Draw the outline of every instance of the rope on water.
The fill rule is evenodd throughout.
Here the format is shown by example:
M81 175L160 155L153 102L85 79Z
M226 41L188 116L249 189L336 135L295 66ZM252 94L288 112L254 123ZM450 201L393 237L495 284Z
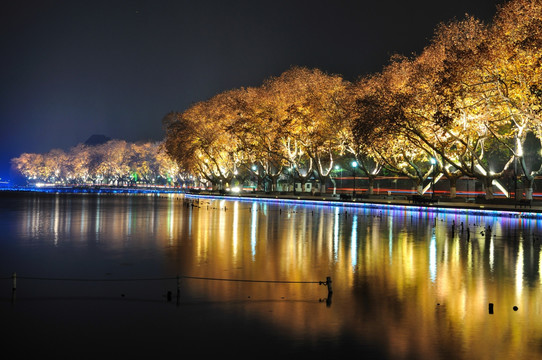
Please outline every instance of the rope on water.
M299 281L277 280L261 280L239 279L220 278L210 277L202 277L181 275L173 277L149 278L135 278L113 279L102 279L80 278L53 278L43 277L23 276L17 275L17 279L34 280L61 281L97 282L112 282L135 281L156 281L173 280L186 279L207 280L218 281L241 282L264 283L303 284L315 284L326 285L326 281ZM11 277L1 278L2 279L14 279Z
M114 282L119 281L117 282L124 281L148 281L167 280L176 279L176 277L160 278L136 278L114 279L102 279L80 278L55 278L41 277L23 276L17 275L17 279L34 280L39 280L62 281L70 281L93 282Z
M314 283L319 284L324 283L321 281L296 281L274 280L256 280L236 279L214 278L205 277L185 276L180 276L181 278L194 279L206 280L223 281L244 282L268 283Z

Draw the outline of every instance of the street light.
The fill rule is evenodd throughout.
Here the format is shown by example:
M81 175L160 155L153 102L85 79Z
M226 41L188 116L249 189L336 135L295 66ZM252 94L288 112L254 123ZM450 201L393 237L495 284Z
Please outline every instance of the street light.
M339 171L340 169L340 186L342 189L342 169L339 165L335 165L335 167L334 167L336 171ZM335 187L336 189L336 184Z
M355 170L358 165L359 164L355 161L352 161L351 165L353 169L353 199L355 199L356 187L356 177Z
M253 184L253 192L255 192L257 187L257 180L258 178L257 167L256 165L252 165L251 169L252 169L254 177Z
M294 171L295 171L295 164L292 164L290 168L288 170L290 174L291 179L292 179L293 189L293 193L295 196L296 192L296 187Z
M432 166L432 192L431 199L434 199L434 187L435 181L434 183L435 173L436 166L435 168L436 163L436 159L432 157L430 158L430 162Z

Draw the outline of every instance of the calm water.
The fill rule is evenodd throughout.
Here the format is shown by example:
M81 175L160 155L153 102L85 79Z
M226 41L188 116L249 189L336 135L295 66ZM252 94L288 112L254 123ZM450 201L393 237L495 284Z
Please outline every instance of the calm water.
M186 198L181 196L136 196L28 194L3 194L0 198L0 293L3 323L9 330L8 342L21 356L34 353L73 358L94 357L154 357L194 355L235 355L242 358L291 357L302 354L315 358L352 354L381 359L542 359L542 290L541 261L542 220L423 213L400 210L307 205L258 201ZM329 297L326 286L313 282L324 281L328 275L333 279L333 295ZM16 297L12 299L11 273L18 273ZM257 282L225 281L221 279L252 280ZM181 276L177 298L177 275Z

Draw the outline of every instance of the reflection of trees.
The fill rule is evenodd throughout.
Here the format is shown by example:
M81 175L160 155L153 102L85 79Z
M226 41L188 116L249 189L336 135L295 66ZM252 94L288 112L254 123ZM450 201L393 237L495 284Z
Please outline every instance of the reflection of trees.
M432 214L367 208L350 208L199 199L197 208L185 206L185 201L173 198L111 197L89 198L66 198L60 195L41 195L41 200L27 199L28 211L20 212L19 232L53 243L49 235L60 241L92 245L99 235L102 244L115 250L132 246L164 255L166 271L172 274L260 280L323 280L329 275L333 277L335 293L330 308L317 301L327 295L324 287L312 284L273 285L183 280L183 295L235 307L242 303L243 313L255 312L262 319L294 336L335 339L346 333L355 340L359 338L389 350L393 358L441 358L439 351L451 353L459 350L468 353L470 358L506 358L510 353L519 358L540 358L540 348L531 345L539 341L542 331L540 303L542 299L540 271L540 225L537 220L439 214L436 220ZM488 315L488 302L495 303L495 315ZM453 238L451 228L452 220L456 225ZM466 225L470 228L470 239L466 235ZM488 224L493 228L490 234L486 231Z
M428 357L440 357L432 353L438 348L447 352L454 352L459 348L468 349L469 357L480 358L490 353L495 354L495 358L504 358L513 353L520 357L536 356L537 350L532 351L528 344L536 339L542 328L541 323L528 330L516 319L519 315L512 310L513 306L523 307L527 318L540 311L536 305L540 292L540 283L532 279L539 279L540 273L539 265L540 249L531 246L532 236L512 230L521 228L521 221L512 221L504 227L496 226L491 233L487 233L484 218L479 218L470 224L471 238L467 240L465 231L455 231L453 238L449 227L451 219L445 226L427 226L433 219L427 219L423 228L416 223L404 224L395 229L393 242L379 240L379 246L361 246L362 253L358 256L366 261L354 279L354 291L357 301L354 316L364 323L367 330L366 336L376 336L373 329L382 329L381 323L388 324L384 328L386 332L373 340L387 339L387 348L396 349L398 354L411 353L432 354ZM499 314L493 318L488 318L488 306L490 302L499 306ZM401 232L401 226L408 226L412 231L408 233ZM367 237L363 242L374 243L374 239ZM513 341L508 338L512 333Z
M391 350L396 357L412 354L424 354L423 358L439 358L439 351L452 352L460 348L467 349L473 358L483 358L484 354L496 352L495 358L505 358L502 354L516 353L520 358L539 355L539 350L529 346L542 332L542 324L533 321L525 328L521 319L540 316L540 246L532 247L533 229L519 230L528 225L522 219L510 219L503 222L481 217L434 218L424 213L362 209L349 209L346 217L344 210L283 205L281 214L277 213L278 207L259 204L255 206L241 203L231 212L218 211L193 213L195 218L191 228L194 241L191 258L198 259L199 275L211 277L231 268L231 276L260 279L310 280L327 275L317 272L330 269L335 285L334 303L326 314L308 312L306 306L291 314L291 304L275 305L270 322L303 332L309 322L314 332L329 332L333 336L347 331ZM231 284L199 283L191 285L197 291L221 299L234 297ZM281 293L276 287L248 285L241 293L251 292L261 298L274 299ZM298 297L305 296L323 297L323 289L294 287L290 290ZM494 303L498 315L488 319L488 302ZM267 307L260 315L264 318L270 317ZM453 238L451 230L452 219L456 224ZM218 200L212 200L209 204L218 208ZM485 231L488 224L492 226L491 235ZM520 312L513 312L512 306L519 306ZM466 225L471 226L468 239ZM343 295L352 292L353 299ZM252 230L253 221L258 227ZM514 340L507 339L512 334Z

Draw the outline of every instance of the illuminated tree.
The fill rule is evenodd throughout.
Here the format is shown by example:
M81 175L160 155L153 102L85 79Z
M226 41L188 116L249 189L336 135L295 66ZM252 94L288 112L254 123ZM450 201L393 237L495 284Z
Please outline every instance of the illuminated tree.
M340 134L346 131L347 110L346 101L348 94L347 89L350 84L337 75L327 75L319 70L295 67L274 78L269 79L264 85L271 98L277 121L282 125L280 138L284 153L292 170L303 185L315 173L318 177L325 192L325 185L333 168L336 154L340 151L342 145L340 141L345 136Z
M413 66L410 60L403 58L394 58L381 74L376 74L357 85L362 88L357 93L355 116L353 126L353 134L362 144L365 151L388 171L406 176L411 179L418 194L423 194L423 183L430 175L434 175L434 168L430 163L431 155L413 141L413 134L409 129L408 124L414 120L409 115L409 110L416 93L414 87L410 86L412 78Z
M244 161L240 165L247 172L249 177L254 176L257 180L257 188L263 191L264 181L269 181L271 185L270 190L276 192L278 179L287 165L286 158L281 145L281 139L286 128L284 117L279 116L273 103L271 93L264 87L250 88L238 93L237 102L237 115L235 121L228 130L237 138L239 148L245 155Z
M500 10L492 27L487 29L473 19L468 19L462 22L449 24L440 28L432 48L439 46L444 49L443 80L437 86L436 93L442 94L451 106L443 109L444 126L440 126L455 142L454 146L468 158L456 163L464 173L479 178L485 186L487 197L492 197L493 182L507 172L515 159L519 159L527 180L530 180L523 155L526 137L529 131L533 131L540 122L536 115L540 105L540 100L536 95L540 78L540 32L540 2L519 0L508 4ZM531 197L532 190L527 192L527 197Z
M53 149L44 155L44 165L46 174L44 179L51 182L61 182L67 177L68 173L68 159L67 155L63 150L59 149Z
M83 184L87 183L90 179L90 166L92 154L92 147L83 144L79 144L71 149L68 154L69 159L70 177L75 184Z
M402 173L414 179L415 175L419 185L427 175L421 168L434 173L433 167L421 167L424 157L437 160L438 167L450 180L452 197L455 193L455 181L463 174L476 177L484 184L487 198L493 197L493 183L507 171L513 159L513 155L509 150L509 126L489 110L493 98L493 79L487 79L485 42L487 38L486 28L479 22L471 17L459 22L454 22L440 27L432 44L419 56L413 59L398 59L385 69L379 80L379 92L384 94L379 104L387 109L380 114L387 117L385 132L397 137L400 148L392 150L384 159L388 168L393 161L402 160L401 164L410 164L400 169ZM393 171L400 170L394 164Z
M164 120L167 130L165 145L169 155L178 162L179 166L204 178L220 189L234 177L244 154L238 152L239 147L237 141L228 131L235 119L235 108L232 103L237 95L236 90L219 94L208 100L195 104L183 113L169 113Z
M154 183L158 175L156 156L157 148L158 144L147 142L145 143L139 143L131 144L126 148L127 154L126 158L129 168L131 181L141 181L145 183Z
M320 181L323 191L336 161L354 158L369 181L369 193L373 192L373 184L381 169L409 177L420 194L429 176L444 176L450 181L450 196L455 197L457 180L463 176L475 177L484 185L487 199L493 197L493 186L512 173L512 164L516 164L514 175L522 175L527 199L531 199L534 177L542 173L540 155L525 146L542 138L542 5L540 0L513 0L500 7L492 23L487 25L472 17L439 25L431 42L420 54L409 58L394 56L382 72L364 77L352 85L337 75L329 75L317 69L294 67L276 77L269 78L259 87L230 90L194 104L182 112L172 112L163 119L167 134L163 143L147 143L129 144L118 139L95 147L80 145L67 151L53 150L45 154L24 154L12 160L14 165L24 176L40 181L121 184L131 181L151 183L160 178L170 183L196 178L212 184L214 188L251 179L256 181L260 190L276 190L279 178L285 175L304 184L314 176Z
M93 171L96 176L96 180L100 183L106 182L104 183L111 185L118 185L128 181L130 174L129 157L128 155L130 147L126 141L122 140L111 140L104 144L95 146L94 150L95 162Z
M153 144L153 148L155 152L154 154L155 158L154 159L157 170L157 175L167 180L168 183L179 183L185 181L189 178L189 175L185 173L181 173L178 164L168 155L163 142Z
M350 89L347 105L350 109L350 115L347 119L347 124L346 131L341 134L343 136L341 153L346 153L351 154L359 165L360 169L368 180L368 195L374 194L374 183L382 168L381 164L376 158L375 153L371 151L372 140L380 128L378 122L382 114L381 104L383 100L378 98L382 93L378 90L379 86L379 79L378 75L364 77L354 84Z
M24 153L17 157L12 159L12 163L16 170L22 174L25 178L32 180L43 180L44 173L42 172L43 166L43 154Z
M162 142L130 143L120 140L112 140L104 144L93 146L88 146L84 144L79 144L71 148L66 152L59 149L54 149L44 154L31 154L25 153L11 160L15 169L29 180L51 183L90 184L94 183L98 184L121 185L126 184L130 180L136 182L147 184L153 183L160 178L168 182L178 182L181 178L178 166L166 153Z
M507 3L500 8L488 33L488 39L484 61L485 77L491 86L488 91L492 96L485 101L486 111L509 127L506 134L509 151L515 155L518 160L526 185L526 197L532 200L532 188L535 175L540 174L542 169L536 170L533 163L527 163L525 155L525 144L528 134L533 132L540 138L542 127L542 3L538 0L516 0ZM488 128L494 133L499 133L499 129L494 127L492 122Z

